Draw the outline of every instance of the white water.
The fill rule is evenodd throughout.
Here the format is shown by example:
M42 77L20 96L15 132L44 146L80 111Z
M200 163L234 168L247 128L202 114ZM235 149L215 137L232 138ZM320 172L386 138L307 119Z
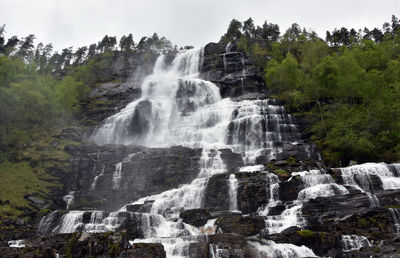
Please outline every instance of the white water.
M392 171L389 166L391 166L396 170L400 169L400 164L394 164L388 165L384 163L364 163L366 164L356 165L344 168L341 168L342 173L342 177L345 183L346 184L358 187L360 190L370 192L375 189L371 189L372 185L371 180L371 174L379 177L382 182L382 186L384 190L396 189L400 189L400 177L398 177L398 174Z
M264 171L265 169L264 165L254 165L252 166L248 166L240 167L239 171L242 172L257 172Z
M14 240L8 241L8 243L9 247L14 248L24 248L25 246L25 240L21 239L23 240Z
M229 179L229 194L228 192L229 200L229 209L232 211L237 211L238 209L237 196L238 192L238 181L236 178L235 174L230 174Z
M298 193L298 200L306 201L310 199L314 199L318 197L327 197L341 195L345 195L349 193L347 189L343 186L336 184L332 177L323 171L317 170L312 170L308 171L305 171L292 173L292 177L295 176L300 176L302 181L305 188Z
M74 197L75 191L70 191L68 194L63 196L63 200L65 201L67 205L67 209L69 209L70 203L71 205L74 199Z
M265 240L261 242L249 241L249 245L253 247L256 250L258 257L281 258L288 258L309 257L317 257L312 250L304 246L298 246L291 244L278 244L270 240Z
M399 209L391 208L389 208L389 210L394 226L395 230L398 236L399 234L400 236L400 213Z
M335 183L332 177L319 170L309 170L311 171L292 172L292 177L288 180L293 180L292 178L299 176L303 183L304 189L299 191L297 199L291 203L287 203L284 211L279 215L268 216L270 208L280 204L278 193L279 193L279 180L275 174L273 180L271 174L267 174L269 185L269 195L270 197L268 205L258 211L259 215L266 216L266 231L269 233L278 233L289 227L294 226L303 227L307 225L304 219L301 215L301 211L303 203L318 197L328 197L332 196L345 195L349 193L345 187Z
M264 150L269 150L269 157L273 157L280 149L276 143L288 142L296 140L299 134L291 119L282 106L275 105L272 100L248 100L236 102L229 99L222 99L217 86L211 82L200 79L198 70L203 50L190 50L184 53L179 53L170 66L166 66L163 55L157 59L153 73L145 79L142 85L142 97L128 105L118 113L106 119L103 125L97 129L91 139L99 144L138 144L150 147L165 147L177 144L193 148L206 148L210 149L229 148L241 154L246 161L251 163Z
M120 162L116 164L116 166L115 171L112 178L112 188L114 189L118 189L120 186L122 174L122 162Z
M258 213L262 216L267 216L271 207L275 207L277 205L281 203L279 199L279 181L280 183L278 176L272 173L267 173L266 176L268 185L266 190L269 195L269 197L268 202L266 206L259 209Z
M372 247L370 246L372 246L366 237L362 236L354 235L342 235L341 238L341 242L342 250L345 252L347 252L359 250L362 248Z
M372 194L367 192L366 194L368 197L370 205L370 207L380 207L380 202L376 195L374 194Z

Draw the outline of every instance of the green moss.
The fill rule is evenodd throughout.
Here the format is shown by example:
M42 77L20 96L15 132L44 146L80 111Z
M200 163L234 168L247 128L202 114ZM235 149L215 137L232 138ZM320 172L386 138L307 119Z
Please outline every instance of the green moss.
M357 220L357 224L358 228L365 228L369 227L370 223L365 219L363 218L361 218Z
M296 231L297 234L304 238L309 238L314 237L316 233L310 230L299 230L301 231Z
M290 166L294 166L296 163L296 159L294 157L290 156L291 157L288 157L286 161L287 161L287 162Z
M282 169L277 169L273 171L273 172L279 176L285 177L289 177L290 175L288 172Z

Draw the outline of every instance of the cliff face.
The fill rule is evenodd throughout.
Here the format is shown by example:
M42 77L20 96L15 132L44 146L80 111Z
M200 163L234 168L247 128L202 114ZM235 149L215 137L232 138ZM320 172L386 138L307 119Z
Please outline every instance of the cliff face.
M214 83L220 88L221 96L224 97L238 97L246 94L247 93L266 93L267 89L263 80L260 76L260 70L249 57L247 57L245 53L241 52L231 51L233 49L227 49L227 44L217 43L209 43L204 48L204 59L201 68L201 77ZM248 95L251 96L258 96L256 95Z
M137 104L133 112L119 113L127 104L141 98L143 78L152 72L155 58L117 56L110 70L111 77L119 82L107 82L98 86L82 104L82 123L91 126L84 128L70 128L58 137L71 138L74 142L63 150L70 155L67 161L53 164L52 173L63 185L62 191L54 194L51 208L40 222L38 236L25 240L26 252L37 251L52 258L53 252L82 257L113 255L123 257L162 257L174 255L193 257L262 257L303 256L362 257L394 255L400 247L398 242L400 214L399 208L400 164L371 164L335 169L326 168L313 147L302 134L303 122L286 113L282 103L268 99L267 88L259 74L259 69L246 54L236 51L235 47L211 42L204 49L195 78L188 72L193 70L194 55L179 59L182 63L176 66L181 73L175 95L163 94L164 99L170 97L178 103L173 110L178 109L179 116L168 116L169 123L159 123L162 112L154 114L157 105L151 95ZM153 143L146 133L151 130L165 133L162 138L166 144L155 147L127 144L95 144L90 134L104 125L103 119L118 113L115 123L125 136L135 135L138 142ZM0 249L3 253L14 254L18 252L2 243ZM160 78L169 79L161 74L149 84L150 94ZM174 131L164 131L165 127L187 128L178 132L183 135L173 135ZM170 145L169 139L185 139ZM224 127L224 137L215 137ZM165 67L173 65L175 61L167 60ZM213 91L214 83L218 88L218 95Z

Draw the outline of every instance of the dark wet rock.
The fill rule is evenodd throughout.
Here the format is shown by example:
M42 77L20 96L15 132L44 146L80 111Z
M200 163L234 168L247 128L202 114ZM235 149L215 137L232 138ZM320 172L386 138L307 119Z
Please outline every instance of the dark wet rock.
M209 244L205 241L198 241L200 242L195 242L190 244L189 247L189 257L208 258L209 250Z
M150 213L151 209L152 203L148 202L149 203L139 204L127 205L125 206L127 210L127 211L132 212L146 213Z
M238 206L239 210L246 214L249 213L256 212L258 208L266 204L269 196L266 190L267 188L266 175L263 173L258 172L254 173L237 173L235 174L238 181Z
M268 216L273 216L282 214L282 213L286 208L286 206L284 205L276 205L278 206L270 207L269 209Z
M92 144L65 146L65 150L71 157L68 169L53 172L66 187L60 198L70 191L74 191L74 199L70 206L71 209L91 209L111 210L116 209L131 201L146 196L159 193L192 181L200 173L199 160L202 154L201 149L192 149L178 146L167 148L148 148L141 146L108 145L100 146ZM228 149L220 150L222 159L226 165L227 169L232 169L243 165L243 161L240 155ZM117 164L122 162L119 181L113 179L118 168ZM217 155L217 151L209 153L209 155ZM66 203L62 201L61 205L65 207ZM146 211L143 206L142 212Z
M100 81L99 85L91 91L88 98L79 103L80 109L80 120L86 125L97 125L103 120L109 116L116 113L132 101L139 98L141 94L141 85L143 78L152 72L153 67L158 55L156 52L142 52L129 53L115 52L109 66L105 68L97 79Z
M251 59L241 52L233 52L225 53L225 49L226 45L221 43L208 43L204 49L204 60L201 69L201 77L205 79L214 82L220 89L221 97L238 97L245 93L251 93L258 92L256 93L266 92L267 90L259 69Z
M103 146L89 145L82 145L78 146L67 146L65 150L73 156L72 163L72 172L65 181L68 181L72 191L76 191L74 201L71 207L78 208L93 208L110 210L118 208L131 201L146 196L164 191L192 181L199 174L199 159L201 155L201 149L191 149L183 147L174 147L163 149L153 149L137 146L117 146L107 145ZM121 172L121 178L117 184L112 180L117 169L117 165L122 159ZM94 185L94 179L97 175L96 183Z
M282 151L277 154L276 156L276 160L281 161L285 161L289 163L288 160L303 160L301 161L308 160L312 160L316 161L318 160L318 156L317 152L315 148L316 147L311 144L305 143L299 143L295 144L288 144L284 146L283 145ZM296 163L292 163L294 164L283 164L286 165L296 165Z
M120 257L151 258L165 258L166 254L163 245L159 243L137 243L133 244L132 249L129 249L121 254Z
M152 105L150 101L148 100L141 100L137 105L130 121L128 128L129 135L140 138L141 137L147 132L149 131L150 122L152 111Z
M206 189L204 193L203 205L205 209L209 209L213 211L220 211L229 209L229 201L227 197L228 195L229 188L228 184L229 174L219 174L211 177L208 181Z
M400 190L391 190L387 191L383 191L376 193L376 195L382 207L391 208L400 208Z
M218 244L222 249L226 249L230 248L235 249L241 249L245 246L246 242L245 238L242 236L234 234L228 233L223 233L221 234L210 235L209 238L209 243L212 244Z
M327 173L331 175L331 176L335 181L335 182L339 184L343 184L342 172L341 169L337 168L329 168L327 172Z
M81 257L85 258L94 257L113 257L122 256L123 250L128 250L129 244L125 234L121 233L105 232L107 233L85 233L63 234L56 235L49 237L35 237L27 239L24 241L26 248L8 248L0 245L0 251L3 257L34 257L51 258L56 257L56 253L61 257ZM19 254L16 256L13 254Z
M216 224L224 233L232 233L244 236L249 236L254 235L260 233L261 230L265 228L264 218L257 216L243 216L240 214L236 214L232 213L230 214L225 214L218 217Z
M41 219L38 230L38 234L43 235L50 235L54 232L52 231L59 226L61 222L62 216L66 213L58 210L46 215L46 216Z
M293 177L292 180L288 181L281 182L279 185L279 196L281 201L291 201L296 200L298 196L298 192L303 188L303 183L300 177Z
M379 176L375 175L369 175L368 178L368 184L365 184L365 177L357 174L353 176L355 181L358 185L362 185L367 189L363 189L365 190L372 193L378 191L383 190L382 183L382 182Z
M208 220L211 219L211 215L209 211L205 209L193 209L189 210L186 210L180 213L180 218L182 218L183 222L194 226L199 227L207 223Z
M232 150L228 149L219 149L221 157L224 161L224 163L226 166L226 170L229 171L230 171L235 168L239 167L244 166L244 163L242 157L239 153L233 153Z
M236 98L233 98L234 101L253 100L257 100L266 99L268 98L268 95L265 93L251 92L252 93L247 93L240 96Z
M357 194L359 195L345 196L340 196L325 198L318 198L304 204L302 210L303 216L307 221L308 228L314 231L333 232L337 232L338 234L349 235L353 234L366 236L369 240L392 239L395 234L395 229L389 209L380 207L372 208L370 205L368 198L365 194Z

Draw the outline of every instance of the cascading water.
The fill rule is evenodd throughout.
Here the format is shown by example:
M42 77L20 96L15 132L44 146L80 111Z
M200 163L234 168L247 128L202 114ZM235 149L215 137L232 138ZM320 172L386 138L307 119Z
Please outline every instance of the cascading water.
M118 189L120 186L122 167L122 162L120 162L116 164L115 172L114 172L112 180L112 188L114 189Z
M273 158L283 145L297 140L300 134L290 115L286 114L285 110L273 100L233 101L227 98L222 100L218 88L214 83L200 79L198 70L202 50L190 50L177 56L170 66L165 65L164 57L160 56L156 62L153 74L147 77L143 82L142 89L143 94L141 98L129 104L120 112L108 118L101 127L99 127L93 135L92 140L99 144L139 144L150 147L165 147L179 144L187 147L215 149L229 148L236 152L241 153L246 162L253 163L257 156L267 154L268 158Z
M164 56L160 56L155 65L153 74L144 79L142 86L142 97L130 103L118 113L108 118L104 122L93 134L91 139L99 145L110 144L141 145L160 148L181 145L191 148L202 148L202 153L199 162L199 174L191 183L157 194L139 199L128 205L146 205L150 207L148 213L130 212L127 205L116 212L90 211L90 217L86 211L71 211L61 216L61 222L57 228L51 229L51 223L56 214L52 213L42 219L40 224L41 232L68 233L76 231L99 232L120 229L121 225L133 218L143 235L143 239L136 239L132 242L162 243L169 257L188 257L190 244L201 239L208 234L214 234L216 230L216 219L210 219L204 227L199 228L183 223L179 215L182 210L204 207L203 198L209 179L214 175L227 172L220 149L228 149L240 154L247 165L253 165L260 155L272 159L281 151L286 144L298 142L300 134L296 125L290 115L286 114L284 107L272 99L234 101L230 99L222 99L217 85L199 78L199 68L202 58L202 50L191 50L178 54L171 64L166 64ZM278 233L291 226L305 227L305 221L301 215L303 204L314 198L349 194L347 188L336 183L331 176L320 170L315 170L292 173L292 177L301 177L302 187L295 201L281 202L279 195L280 181L277 175L265 171L264 165L245 166L238 171L265 173L267 185L267 203L258 209L258 215L265 217L266 233ZM400 189L399 164L365 164L341 169L345 184L357 187L369 193L371 189L371 176L377 176L382 182L384 189ZM255 249L260 256L267 255L274 257L293 257L316 256L310 249L287 244L278 244L271 241L249 241L249 245ZM232 173L227 181L228 186L229 210L238 210L237 194L239 177ZM124 175L130 171L122 171L122 167L126 168L123 160L116 164L110 187L116 191L124 182ZM97 179L104 175L105 167L99 169L91 185L91 191L96 189ZM284 211L279 215L269 215L270 209L279 205L284 206ZM212 245L213 256L224 255L227 250ZM380 206L375 195L369 195L375 206ZM391 216L399 221L400 217L393 209ZM129 158L136 158L133 153Z
M230 174L229 179L229 194L228 192L229 198L229 209L233 211L234 211L238 210L237 197L238 182L236 178L235 174Z
M389 208L389 210L393 223L396 234L400 236L400 210L398 209L393 208Z
M249 241L251 247L252 245L257 252L257 256L260 257L283 258L289 258L310 257L317 257L312 250L304 246L298 246L291 244L277 244L270 240L265 240L261 242Z
M155 195L142 198L132 204L151 203L150 213L146 216L137 217L136 213L127 212L125 206L118 212L106 213L93 211L89 223L82 223L83 211L72 211L64 215L57 232L62 233L72 232L78 229L93 232L114 230L130 216L136 216L146 239L136 239L135 242L159 242L163 244L169 256L187 256L187 247L191 240L182 240L183 235L200 235L201 231L180 221L178 213L184 209L198 208L202 207L202 198L209 177L226 171L218 149L227 148L241 154L246 163L253 163L259 155L267 156L272 159L281 149L284 144L296 141L300 135L290 116L272 99L235 101L221 98L218 87L212 83L199 78L199 68L203 50L191 50L179 54L169 66L162 55L157 59L153 73L144 79L142 86L142 97L128 105L118 113L110 117L94 132L91 139L98 144L138 144L150 147L167 147L175 145L181 145L192 148L203 148L202 155L199 162L200 170L198 177L189 184ZM231 210L237 210L237 180L233 174L229 180ZM118 189L123 179L122 169L123 161L117 164L112 179L112 189ZM104 174L104 168L94 179L90 189L95 190L97 179ZM279 184L276 180L271 198L276 198L276 190ZM243 55L241 61L243 79L245 75ZM215 226L207 226L215 231Z

